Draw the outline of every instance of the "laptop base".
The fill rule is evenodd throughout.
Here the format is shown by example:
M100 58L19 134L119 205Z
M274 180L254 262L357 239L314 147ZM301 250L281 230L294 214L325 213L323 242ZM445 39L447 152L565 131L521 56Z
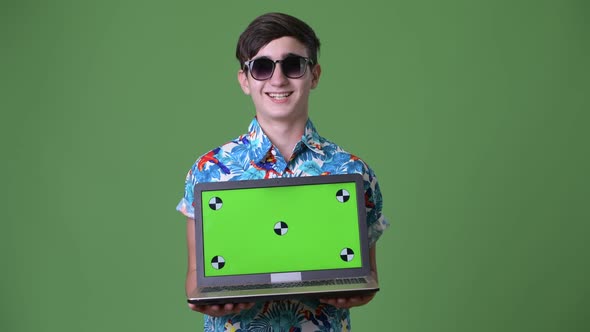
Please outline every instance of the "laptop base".
M222 290L211 292L201 292L197 289L187 300L187 302L199 305L205 305L233 303L273 301L299 298L297 299L322 298L331 298L361 296L375 293L380 290L376 281L370 281L367 283L360 284L340 285L336 287L319 286L284 288L277 288L273 287L262 290L258 288L227 291L229 290Z

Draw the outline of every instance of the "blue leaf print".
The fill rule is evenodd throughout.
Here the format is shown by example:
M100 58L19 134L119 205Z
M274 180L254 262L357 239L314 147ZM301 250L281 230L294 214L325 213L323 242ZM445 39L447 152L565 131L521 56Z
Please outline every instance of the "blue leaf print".
M252 167L253 168L250 168L244 172L239 177L240 180L248 180L259 179L263 179L265 175L265 172Z
M311 176L316 176L321 174L322 170L318 164L314 161L306 161L299 166L299 170L300 170L307 174Z

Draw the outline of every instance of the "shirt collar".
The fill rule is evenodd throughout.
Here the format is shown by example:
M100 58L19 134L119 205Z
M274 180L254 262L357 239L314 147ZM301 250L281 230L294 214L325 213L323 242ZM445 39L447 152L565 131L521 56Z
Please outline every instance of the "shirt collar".
M306 125L304 133L302 137L302 142L311 150L321 155L325 155L322 149L321 137L313 124L310 119L308 119Z
M250 124L248 130L248 136L250 143L249 156L251 161L258 162L262 161L273 146L271 141L262 129L259 123L255 117ZM325 155L322 149L321 138L310 119L308 119L300 142L296 145L295 154L299 154L303 144L312 151L321 155Z

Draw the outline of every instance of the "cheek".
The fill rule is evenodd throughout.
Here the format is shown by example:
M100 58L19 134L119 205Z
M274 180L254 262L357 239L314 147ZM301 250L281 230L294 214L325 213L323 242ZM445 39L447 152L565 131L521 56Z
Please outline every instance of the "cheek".
M310 91L313 87L313 85L311 81L304 81L306 82L302 82L302 83L299 87L299 91L301 91L301 95L304 96L308 96L310 93Z
M260 92L262 91L258 90L252 90L250 95L255 106L262 106L264 103L264 99L265 95Z
M263 82L252 80L250 80L250 84L249 85L251 94L255 94L258 95L262 94L263 88Z

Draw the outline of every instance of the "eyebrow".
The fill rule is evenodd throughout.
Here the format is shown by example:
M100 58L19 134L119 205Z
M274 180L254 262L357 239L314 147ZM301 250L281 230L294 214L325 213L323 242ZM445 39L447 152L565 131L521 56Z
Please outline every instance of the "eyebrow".
M284 60L286 58L290 56L297 56L306 58L306 56L290 52L289 52L280 59L280 60ZM268 59L273 60L270 57L266 56L261 56L252 59L250 60L264 59Z

